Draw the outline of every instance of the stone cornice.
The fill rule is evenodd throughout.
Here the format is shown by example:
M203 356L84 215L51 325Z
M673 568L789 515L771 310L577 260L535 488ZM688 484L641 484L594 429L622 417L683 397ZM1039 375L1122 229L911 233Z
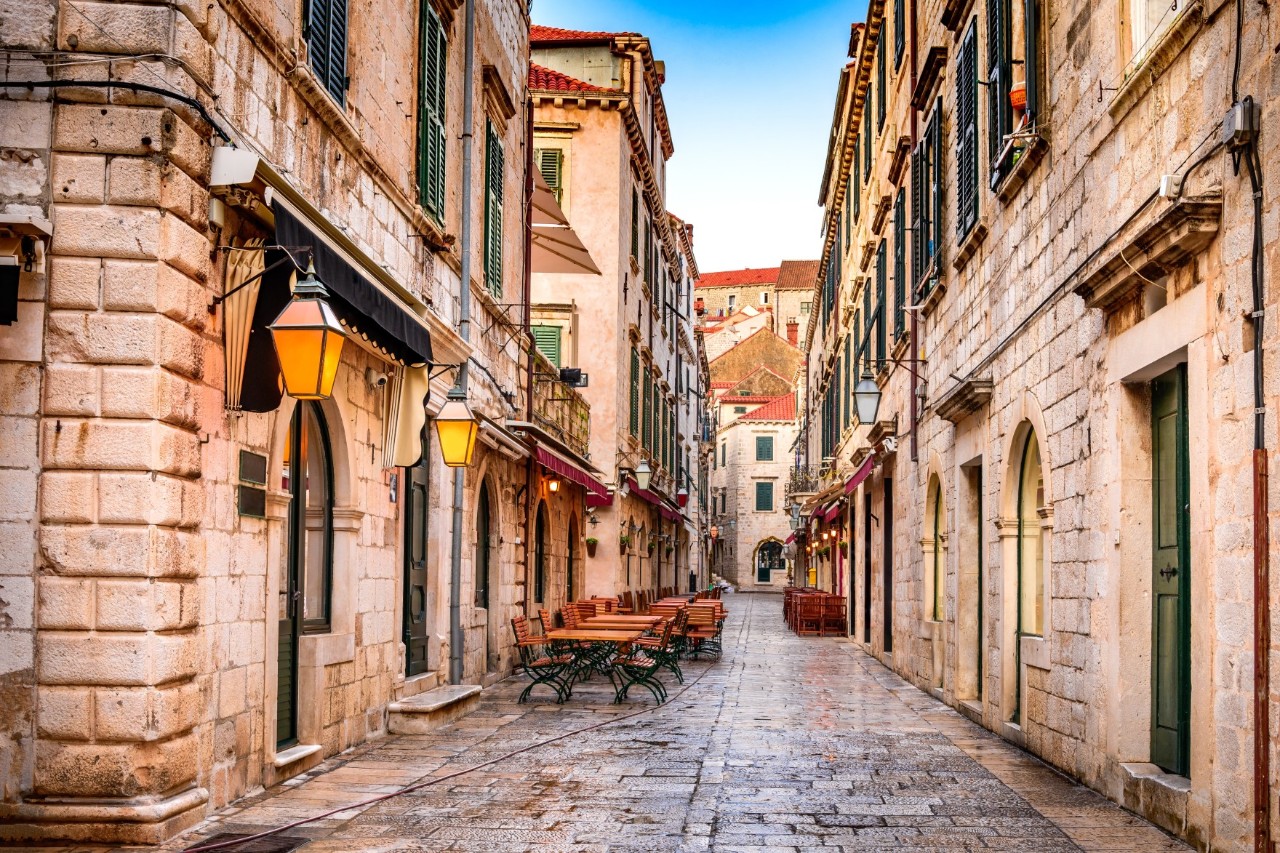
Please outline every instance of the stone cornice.
M987 405L992 395L993 387L992 378L969 379L956 385L939 398L935 404L935 412L945 420L958 424Z
M947 50L945 46L935 45L928 50L914 89L911 94L910 105L917 110L924 110L941 78L947 62Z
M1201 196L1179 199L1158 212L1135 220L1117 242L1118 248L1113 252L1100 257L1082 271L1083 278L1073 291L1085 300L1087 307L1111 311L1135 296L1147 282L1161 277L1188 262L1217 236L1222 214L1222 197L1220 191Z

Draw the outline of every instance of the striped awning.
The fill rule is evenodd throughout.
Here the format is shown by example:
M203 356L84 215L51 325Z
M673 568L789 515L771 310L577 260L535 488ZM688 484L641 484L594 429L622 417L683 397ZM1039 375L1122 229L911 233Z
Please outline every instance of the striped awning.
M591 497L608 502L610 495L606 486L580 466L556 452L542 446L536 448L536 458L538 463L548 470L586 489L588 494L589 502Z

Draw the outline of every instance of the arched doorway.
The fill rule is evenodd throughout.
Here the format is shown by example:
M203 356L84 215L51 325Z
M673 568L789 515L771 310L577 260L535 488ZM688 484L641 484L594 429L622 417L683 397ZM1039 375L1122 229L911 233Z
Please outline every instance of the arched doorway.
M301 401L296 408L290 426L283 464L283 486L291 496L288 515L287 552L280 588L282 599L279 626L277 702L277 749L287 748L298 740L297 687L298 657L298 638L301 633L327 633L330 629L334 505L332 450L325 419L318 404Z
M771 540L764 543L758 548L756 562L756 583L772 583L772 572L780 570L785 571L786 567L782 543L775 540Z
M534 557L533 602L540 604L545 601L545 590L548 550L548 527L546 506L545 502L540 502L536 513L535 530Z
M1034 430L1029 430L1020 455L1016 512L1017 615L1015 636L1016 684L1012 720L1022 725L1023 707L1023 686L1021 652L1021 641L1024 636L1042 636L1044 616L1044 583L1043 534L1040 509L1044 506L1044 485L1038 440Z

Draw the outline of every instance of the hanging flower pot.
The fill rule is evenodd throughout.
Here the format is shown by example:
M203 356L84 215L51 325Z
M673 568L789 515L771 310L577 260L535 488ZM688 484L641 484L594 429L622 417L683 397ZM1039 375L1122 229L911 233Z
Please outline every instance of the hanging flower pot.
M651 540L647 545L647 550L651 555L656 549L657 543Z
M1027 103L1027 96L1025 83L1017 83L1012 86L1009 94L1011 106L1016 110L1025 110Z
M620 551L624 555L628 550L632 543L631 535L623 534L619 537Z
M598 539L594 537L587 537L585 540L586 549L589 557L594 557L598 543Z

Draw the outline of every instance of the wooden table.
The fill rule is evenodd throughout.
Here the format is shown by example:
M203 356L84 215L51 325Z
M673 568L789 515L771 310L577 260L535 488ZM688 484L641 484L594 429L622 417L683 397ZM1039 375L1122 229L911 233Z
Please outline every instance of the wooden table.
M569 646L567 650L573 659L566 688L566 697L570 696L573 683L588 677L593 669L609 675L614 652L634 642L644 635L644 630L637 628L623 629L586 628L582 629L558 629L546 632L545 637L552 642L565 642Z
M660 623L663 617L659 616L603 614L581 621L582 626L588 629L619 630L626 630L649 629Z

